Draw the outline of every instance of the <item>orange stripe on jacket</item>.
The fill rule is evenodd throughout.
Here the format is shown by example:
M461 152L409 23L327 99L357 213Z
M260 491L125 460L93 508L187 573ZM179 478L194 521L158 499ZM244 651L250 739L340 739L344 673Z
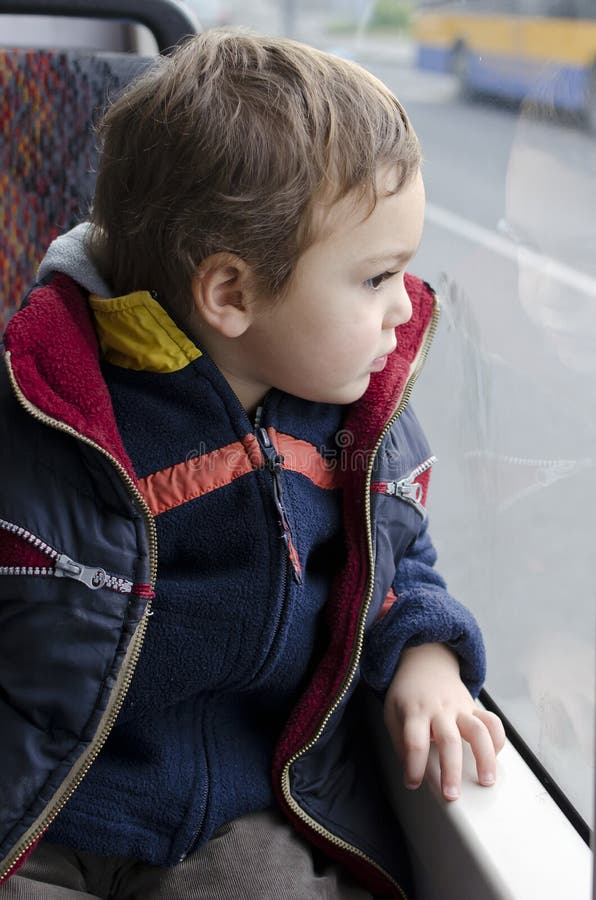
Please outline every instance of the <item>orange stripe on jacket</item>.
M249 435L241 442L235 442L217 450L187 460L149 475L139 481L140 490L153 515L158 515L221 487L250 472L262 464L262 455L258 450L258 464L255 452L256 437Z
M243 440L152 473L139 481L140 490L154 516L158 515L228 484L237 478L263 466L264 459L255 435L248 434ZM302 474L320 488L333 489L339 485L339 475L320 454L314 445L277 432L272 428L267 430L278 452L284 456L283 468Z
M398 599L397 595L395 593L391 587L389 589L375 621L377 621L384 617Z
M282 467L305 476L318 487L329 490L339 487L341 483L341 474L337 469L333 460L326 460L314 445L286 434L277 431L271 427L266 429L273 444L284 458Z

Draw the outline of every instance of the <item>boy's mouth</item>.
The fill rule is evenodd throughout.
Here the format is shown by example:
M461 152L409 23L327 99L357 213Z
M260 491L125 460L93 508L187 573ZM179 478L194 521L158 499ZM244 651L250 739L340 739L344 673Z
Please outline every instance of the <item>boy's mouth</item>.
M387 363L388 358L393 352L396 348L396 343L394 343L393 347L386 353L381 356L374 359L371 366L371 371L375 372L380 371L384 369Z
M374 360L371 366L371 371L374 372L381 371L385 368L387 361L388 355L383 356L379 357Z

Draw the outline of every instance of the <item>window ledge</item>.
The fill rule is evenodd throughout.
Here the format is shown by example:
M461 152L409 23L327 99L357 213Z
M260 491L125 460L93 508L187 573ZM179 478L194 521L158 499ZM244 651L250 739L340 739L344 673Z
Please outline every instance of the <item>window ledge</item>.
M592 853L509 741L498 756L497 783L491 788L482 788L476 781L475 762L469 747L465 744L462 794L459 800L449 803L440 797L438 755L433 745L425 783L416 791L408 791L403 785L402 773L384 729L380 704L377 715L372 716L374 728L378 731L378 745L395 807L410 842L414 859L422 861L418 867L420 900L532 900L536 898L543 900L589 900L592 896Z

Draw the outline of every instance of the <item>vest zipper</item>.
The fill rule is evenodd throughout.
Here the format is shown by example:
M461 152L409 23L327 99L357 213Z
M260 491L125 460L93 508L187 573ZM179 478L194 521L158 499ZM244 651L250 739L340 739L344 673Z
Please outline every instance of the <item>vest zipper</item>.
M103 587L122 594L143 593L133 582L124 577L106 573L105 569L98 567L91 567L75 561L51 547L47 543L24 528L0 518L0 530L8 531L27 542L48 557L48 561L52 565L44 566L0 566L0 575L24 575L65 577L80 581L93 591Z
M112 463L140 510L147 528L150 560L150 590L144 590L147 600L144 613L131 638L107 706L100 720L94 737L73 766L69 774L42 812L24 834L19 842L0 863L0 883L18 866L19 862L49 827L70 798L83 779L103 747L116 720L128 691L141 651L151 610L151 602L157 574L157 531L151 511L132 479L118 460L100 445L78 432L72 427L44 413L26 398L18 383L11 364L11 352L6 350L4 357L11 386L17 400L23 409L39 422L71 436L95 449Z
M405 477L397 481L383 482L376 482L371 484L371 491L394 496L411 504L426 518L427 514L426 510L422 503L423 487L416 479L430 468L437 461L435 456L430 456Z
M431 320L427 328L417 355L412 364L410 374L396 408L385 424L374 447L369 459L364 489L364 507L369 569L366 591L360 610L358 626L352 656L348 670L338 693L324 715L315 733L306 744L293 754L285 764L281 774L281 788L285 801L296 817L333 845L365 861L383 875L398 892L403 900L407 900L406 894L401 887L389 873L365 852L335 835L306 813L292 795L290 783L290 770L293 764L315 746L323 733L329 721L346 696L358 667L363 645L365 625L374 587L374 573L375 565L373 549L370 493L373 465L383 440L395 422L400 417L407 406L415 383L422 369L438 325L439 315L439 307L438 298L434 294L434 306Z
M281 466L284 460L283 456L279 454L272 442L265 428L257 427L256 432L265 462L265 466L272 474L274 500L278 516L282 539L285 545L288 558L291 565L294 579L298 584L302 584L302 572L300 562L293 538L284 504Z

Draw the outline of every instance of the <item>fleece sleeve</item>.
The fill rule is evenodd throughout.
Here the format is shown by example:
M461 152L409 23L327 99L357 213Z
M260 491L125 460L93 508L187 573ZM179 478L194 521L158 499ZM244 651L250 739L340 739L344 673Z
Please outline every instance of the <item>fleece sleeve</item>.
M397 598L386 614L371 627L366 636L361 663L361 677L373 690L383 696L388 688L403 649L425 643L439 642L447 644L459 656L461 677L473 696L477 697L485 677L485 654L482 636L478 625L472 614L448 593L445 582L434 568L436 553L428 532L427 519L419 535L399 564L393 584L393 590Z

